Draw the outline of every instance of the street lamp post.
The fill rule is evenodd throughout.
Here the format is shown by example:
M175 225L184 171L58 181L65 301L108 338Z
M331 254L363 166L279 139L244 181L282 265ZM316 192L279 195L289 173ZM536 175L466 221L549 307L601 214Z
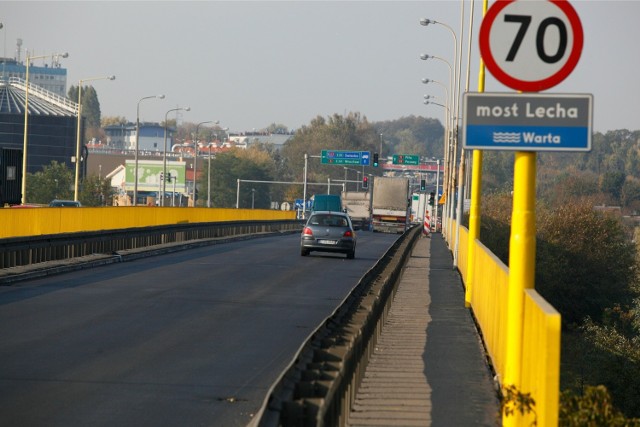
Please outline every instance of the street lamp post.
M164 203L166 188L166 181L167 173L166 169L167 161L167 128L168 114L174 111L190 111L190 107L179 107L172 109L168 110L165 115L164 130L164 142L163 161L162 184L161 186L162 190L161 195L160 206L164 207Z
M81 102L82 90L82 86L83 82L97 80L114 80L116 76L112 75L110 76L96 77L92 78L84 79L79 80L78 91L78 99L77 122L76 147L75 172L74 197L74 201L78 201L79 186L80 164L81 137L82 107Z
M197 195L196 189L197 177L197 165L198 143L198 137L199 127L203 124L212 123L217 124L220 122L216 120L217 121L207 121L201 122L197 124L195 133L194 142L194 166L193 189L193 207L196 207Z
M448 25L442 22L424 18L420 20L420 24L424 26L431 24L436 24L441 25L447 29L452 36L454 44L454 67L455 71L452 90L452 98L451 109L454 114L451 114L452 120L451 132L452 132L452 148L451 158L445 160L445 168L450 171L445 174L445 182L447 182L447 188L454 180L454 169L456 168L457 160L458 130L459 106L460 93L460 83L461 65L462 61L458 54L458 40L455 31ZM445 206L447 214L442 216L453 218L452 211L453 204L452 203L453 197L447 197ZM462 12L461 19L461 32L462 30L462 23L464 12ZM462 49L460 45L460 54Z
M139 145L139 139L140 123L139 119L140 103L144 100L153 98L164 99L166 95L163 94L159 95L147 96L140 99L137 104L136 133L135 145L134 178L133 206L137 206L138 192L138 178L139 174L138 167Z
M458 57L458 44L457 37L454 30L448 25L442 22L437 21L424 18L420 20L420 24L424 26L428 26L430 24L434 24L441 25L447 29L453 37L454 45L454 68L456 71L456 75L454 75L453 86L454 89L452 95L454 98L452 106L451 106L456 116L458 115L459 91L459 78L461 65L461 61Z
M445 170L443 187L447 193L447 197L444 211L443 218L449 217L450 209L449 211L451 196L449 189L449 184L453 179L453 170L456 164L455 153L450 153L453 147L455 151L457 134L456 112L456 105L455 76L452 76L453 72L453 68L449 62L443 58L432 55L423 54L419 57L423 60L434 59L442 61L448 66L449 70L450 89L451 101L447 101L449 115L448 134L444 142L444 160ZM443 225L445 231L448 229Z
M207 207L211 207L211 144L209 144L208 170L208 174L207 197ZM228 127L226 128L222 128L221 130L226 133L229 129ZM217 139L218 137L217 131L215 134Z
M207 207L210 208L211 206L211 188L210 190L211 184L211 151L212 145L211 141L208 145L208 166L207 187Z
M26 205L26 193L27 159L28 137L28 122L29 106L28 102L29 98L29 76L30 62L35 59L39 59L47 57L51 55L32 56L27 55L26 62L25 85L25 99L24 122L23 145L22 177L21 196L21 203ZM50 56L66 58L68 57L68 53L56 54Z

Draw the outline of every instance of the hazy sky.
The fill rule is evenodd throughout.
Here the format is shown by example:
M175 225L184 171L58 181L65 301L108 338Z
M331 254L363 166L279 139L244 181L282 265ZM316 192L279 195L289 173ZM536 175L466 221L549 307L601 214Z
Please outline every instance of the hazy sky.
M372 121L389 120L414 115L443 119L443 108L423 105L423 94L444 97L444 90L437 85L420 83L423 77L449 84L448 68L444 62L419 60L421 52L453 60L453 36L444 26L420 26L419 19L428 18L449 24L463 41L466 62L469 1L465 1L464 36L460 37L461 1L108 1L19 1L0 2L0 17L5 57L16 57L16 39L22 38L22 60L27 48L33 56L68 51L69 57L61 61L68 72L68 86L77 85L79 80L116 74L116 81L103 80L87 82L97 90L103 116L122 116L134 122L139 98L165 93L165 100L146 100L140 106L140 120L161 122L170 108L190 106L192 110L183 114L182 120L196 123L215 119L233 132L265 128L272 123L280 123L294 130L318 117L357 111ZM640 43L640 1L575 0L571 2L580 17L585 33L584 49L578 66L564 82L547 92L594 94L594 130L603 132L616 129L640 130L640 57L636 43ZM473 34L470 91L476 91L479 59L478 40ZM485 91L513 92L488 74ZM482 1L475 1L474 34L481 28Z

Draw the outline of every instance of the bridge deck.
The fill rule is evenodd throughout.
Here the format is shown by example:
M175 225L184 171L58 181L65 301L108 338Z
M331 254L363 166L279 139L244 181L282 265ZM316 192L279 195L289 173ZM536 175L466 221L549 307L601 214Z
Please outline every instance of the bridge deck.
M464 307L464 292L459 275L453 268L451 254L440 234L435 234L430 238L419 239L406 266L386 325L367 369L347 425L354 427L379 426L499 426L499 404L481 342L469 310Z

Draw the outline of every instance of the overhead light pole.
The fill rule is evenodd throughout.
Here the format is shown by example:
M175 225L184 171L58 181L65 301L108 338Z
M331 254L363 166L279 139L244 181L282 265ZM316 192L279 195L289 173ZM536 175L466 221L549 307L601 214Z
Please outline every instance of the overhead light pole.
M208 173L207 198L207 207L211 208L211 143L209 144L208 169ZM228 128L222 128L221 130L225 132L228 131ZM215 134L217 139L218 137L217 131Z
M172 109L168 110L165 115L164 130L164 144L163 161L162 184L162 191L160 203L160 206L164 206L164 202L166 189L167 171L166 172L167 160L167 128L168 114L174 111L190 111L190 107L179 107Z
M448 196L452 195L453 188L449 188L454 180L454 169L456 168L457 160L458 131L460 88L461 60L458 54L458 40L455 31L448 25L442 22L424 18L420 20L420 24L424 26L431 24L441 25L447 29L452 36L454 44L454 67L455 71L451 93L452 99L451 108L452 112L451 116L452 120L451 128L452 136L451 158L445 160L445 169L450 172L445 172L445 179L448 189ZM446 214L444 217L453 218L452 212L453 204L452 205L453 197L447 197L445 206ZM443 228L448 232L447 228L443 224ZM461 22L461 32L462 30L462 20ZM459 47L461 52L462 46ZM462 12L461 21L463 16Z
M449 31L452 36L454 43L454 68L457 72L454 75L452 96L453 98L453 103L450 105L456 117L458 116L459 94L459 78L461 65L461 61L458 57L458 42L457 37L454 30L450 26L445 23L424 18L420 20L420 24L424 26L428 26L430 24L440 25L444 27Z
M196 207L197 195L196 189L197 177L197 165L198 143L198 134L200 126L204 124L211 123L217 124L220 122L217 120L213 121L207 121L201 122L196 125L196 128L194 140L194 166L193 189L193 207Z
M140 104L143 100L155 98L164 99L166 95L162 94L160 95L147 96L140 99L137 104L136 129L135 145L134 178L133 206L137 206L139 173L138 168L139 146L139 140L140 122L139 118L140 114Z
M445 63L449 67L450 93L452 98L448 105L449 119L450 121L448 129L449 129L447 137L444 142L444 158L445 172L443 181L444 183L443 187L447 195L443 217L449 217L451 193L448 186L453 179L453 171L455 167L455 154L450 151L455 150L457 134L456 132L457 126L456 108L455 97L456 99L455 82L455 76L453 76L453 69L450 63L445 59L441 57L433 55L422 54L420 57L422 60L435 59ZM446 232L448 228L443 224L443 228Z
M115 75L98 77L83 79L79 80L78 91L77 129L76 140L75 178L74 191L74 200L78 202L79 187L80 165L81 136L82 108L81 102L82 92L82 84L87 81L102 80L115 80Z
M26 62L25 83L24 131L23 134L23 153L22 170L21 203L26 204L27 159L28 139L28 126L29 104L29 75L30 63L32 60L45 58L50 56L66 58L69 56L67 52L60 54L34 56L30 56L27 54Z

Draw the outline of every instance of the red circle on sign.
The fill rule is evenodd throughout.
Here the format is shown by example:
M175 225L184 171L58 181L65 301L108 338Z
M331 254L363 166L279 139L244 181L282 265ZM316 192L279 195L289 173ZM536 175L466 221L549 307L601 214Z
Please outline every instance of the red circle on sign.
M502 69L491 52L490 37L491 28L496 18L504 8L518 0L498 0L488 11L482 22L479 35L480 52L485 65L496 79L510 88L526 92L534 92L548 89L562 82L573 70L577 64L581 55L584 39L581 22L575 10L567 0L548 0L560 9L565 15L569 21L573 32L573 43L568 59L562 68L550 76L540 80L534 81L522 80L509 74Z

